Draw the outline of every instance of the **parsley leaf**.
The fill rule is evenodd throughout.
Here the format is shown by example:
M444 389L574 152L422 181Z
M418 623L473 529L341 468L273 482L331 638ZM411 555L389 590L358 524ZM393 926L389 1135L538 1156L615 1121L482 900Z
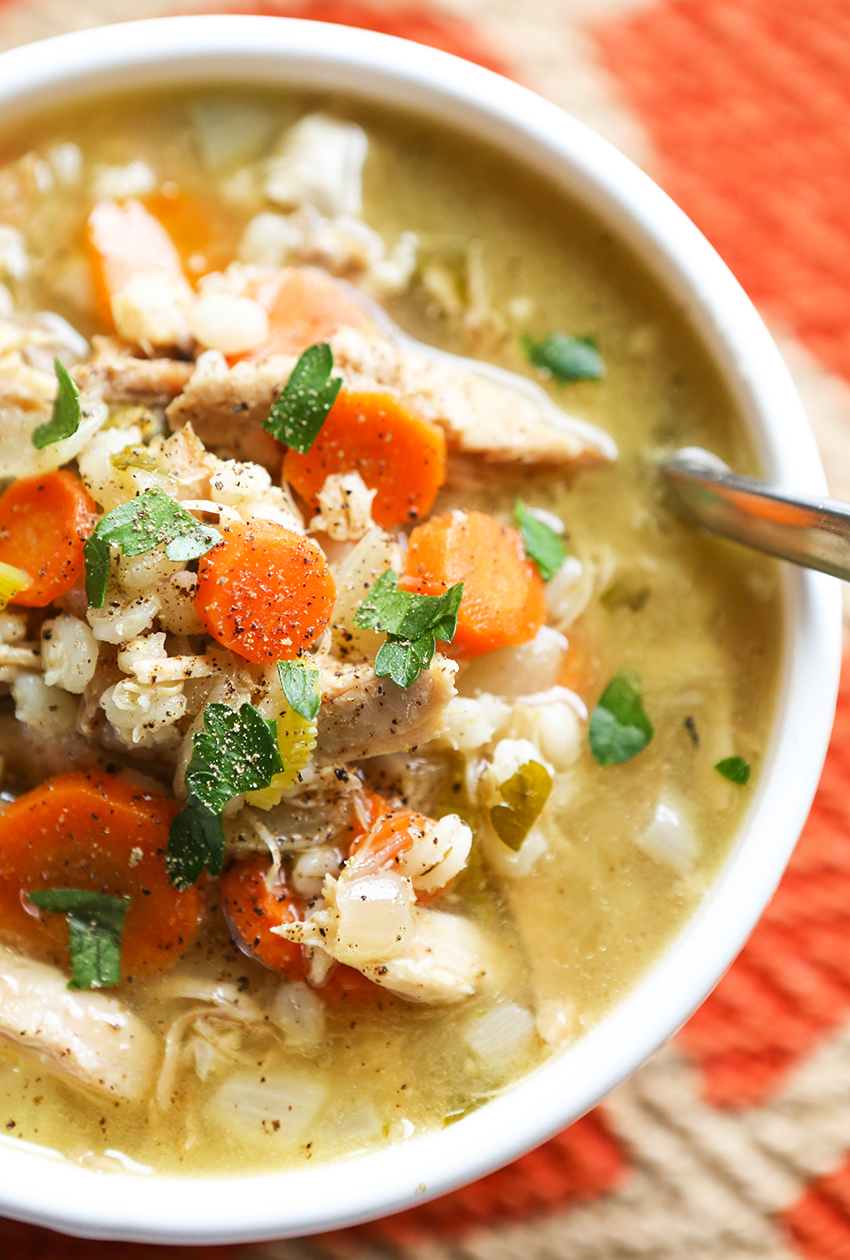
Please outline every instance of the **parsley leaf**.
M548 371L560 381L598 380L604 376L607 369L592 337L579 338L559 332L552 332L540 341L535 341L526 333L522 339L522 346L531 363Z
M388 638L378 651L375 661L375 676L390 676L401 688L408 688L430 664L436 651L436 640L451 643L456 631L458 611L463 593L463 582L456 584L440 596L428 596L398 590L398 575L391 569L383 573L358 609L353 621L355 626L387 633Z
M187 803L174 819L169 830L167 845L167 870L170 882L181 892L197 883L205 867L214 875L219 874L224 864L226 841L220 813L215 812L207 807L197 796L190 794Z
M280 661L277 666L282 687L287 700L294 711L306 720L311 721L317 717L321 703L321 698L315 690L319 675L319 671L298 661Z
M121 983L120 960L121 940L126 912L130 904L129 898L111 896L91 891L72 889L51 889L29 893L28 900L37 908L67 915L73 978L67 987L72 990L100 988Z
M491 821L495 831L504 844L515 852L519 850L541 812L552 790L552 779L545 767L536 761L530 760L521 766L512 777L500 785L500 793L506 803L492 806L490 813Z
M176 562L188 561L204 555L222 540L218 531L197 521L172 497L160 489L150 488L135 498L124 502L103 517L85 544L86 590L90 605L98 609L104 605L110 564L110 544L120 547L124 555L134 557L164 544L167 558Z
M320 342L309 347L303 352L295 366L286 385L273 404L268 417L263 423L263 428L278 440L302 454L306 454L312 446L339 393L342 383L341 378L329 376L333 365L332 350L327 342Z
M205 867L215 876L220 872L224 861L225 841L220 814L230 799L244 793L268 787L274 775L283 772L284 766L278 749L276 723L265 719L250 703L244 703L238 712L223 703L207 704L204 713L205 730L194 735L192 755L184 776L189 798L185 807L173 820L168 836L167 867L171 883L182 890L196 882Z
M750 764L740 756L731 756L722 760L715 765L714 769L731 782L744 786L749 782L751 771Z
M617 675L605 688L591 716L589 728L589 741L592 754L599 765L608 766L627 762L643 751L654 735L654 727L645 711L635 683L625 675Z
M76 385L59 359L55 357L54 366L58 384L57 394L54 402L50 421L40 424L34 431L31 437L32 444L36 449L40 449L74 435L78 430L82 415L80 395Z
M566 548L560 537L548 526L531 512L521 499L517 499L514 506L514 516L519 526L526 554L536 565L544 581L549 582L560 569L566 557Z

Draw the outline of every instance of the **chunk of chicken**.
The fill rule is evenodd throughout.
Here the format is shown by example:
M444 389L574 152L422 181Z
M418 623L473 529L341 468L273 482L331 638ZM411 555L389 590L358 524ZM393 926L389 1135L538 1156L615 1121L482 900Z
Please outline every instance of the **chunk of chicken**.
M331 339L335 365L343 372L347 387L368 390L391 388L416 415L444 429L450 450L483 456L487 461L561 465L592 464L616 458L617 447L605 432L562 411L532 382L508 372L431 350L403 337L395 339L345 327Z
M360 215L362 199L362 170L368 147L367 135L357 124L344 122L319 113L304 116L288 130L277 153L267 161L266 193L270 200L285 208L293 208L306 204L314 205L321 213L331 215Z
M487 942L481 931L470 921L459 916L415 906L413 910L413 924L400 953L383 964L363 967L363 974L375 983L410 1001L431 1004L448 1004L472 995L482 987L489 973Z
M90 390L99 394L108 404L123 405L165 406L181 393L186 386L194 370L194 364L169 358L139 358L132 355L125 344L116 338L95 335L93 339L94 357L87 363L76 367L72 374L81 391Z
M563 413L533 381L422 347L361 330L343 328L331 338L335 366L342 374L345 388L352 391L383 392L398 396L413 413L445 430L451 450L481 456L489 461L566 465L590 464L615 458L618 451L612 439L596 427ZM275 398L288 378L296 359L275 355L260 363L243 362L216 372L197 372L167 410L173 428L190 421L206 445L219 452L279 466L280 447L260 428ZM254 454L245 453L249 442Z
M167 407L167 419L172 428L179 428L190 422L205 446L225 457L260 463L274 473L280 468L283 447L260 427L269 414L272 403L287 381L296 361L294 356L275 355L259 364L242 362L229 369L223 357L217 370L213 361L204 356L204 361L184 384L183 391Z
M133 1101L142 1099L150 1090L157 1054L156 1042L151 1030L118 999L100 992L68 991L66 978L57 968L20 957L9 949L0 946L0 1035L45 1062L51 1069L95 1091L117 1098Z
M339 765L364 758L415 748L431 739L438 730L445 707L455 693L454 678L457 668L455 663L437 655L429 666L409 688L403 689L387 677L376 677L372 665L325 661L321 669L320 683L323 703L318 717L318 741L314 759L317 765Z
M414 905L409 881L392 871L325 880L324 904L302 921L271 930L361 971L368 979L410 1001L431 1004L451 1004L475 993L485 980L490 970L488 945L481 931L466 918Z

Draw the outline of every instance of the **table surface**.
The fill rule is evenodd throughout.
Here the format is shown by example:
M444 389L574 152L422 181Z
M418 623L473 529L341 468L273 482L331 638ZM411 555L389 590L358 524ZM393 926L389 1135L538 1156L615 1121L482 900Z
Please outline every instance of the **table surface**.
M85 1243L0 1220L0 1254L7 1260L152 1260L196 1256L216 1260L619 1260L850 1260L850 678L842 690L830 754L811 817L779 892L736 964L678 1037L603 1105L534 1153L463 1190L394 1217L314 1239L253 1246L187 1249ZM173 0L0 0L0 49L67 30L169 12L263 12L371 27L447 49L515 77L585 120L650 172L687 211L735 271L773 330L810 412L833 493L850 500L850 0L824 0L806 7L797 0L441 0L440 8L414 0L323 0L220 4Z

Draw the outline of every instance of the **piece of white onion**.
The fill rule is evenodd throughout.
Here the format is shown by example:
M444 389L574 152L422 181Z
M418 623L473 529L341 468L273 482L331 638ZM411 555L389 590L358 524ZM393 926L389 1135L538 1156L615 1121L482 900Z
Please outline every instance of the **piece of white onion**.
M529 1049L535 1033L535 1023L532 1014L525 1008L511 1001L505 1001L493 1007L483 1015L473 1019L465 1031L464 1040L485 1070L500 1071Z
M653 858L657 861L665 863L683 873L690 871L693 867L696 855L696 842L692 830L682 820L679 814L667 804L658 802L651 822L637 840L638 845Z
M231 1074L210 1101L207 1113L227 1130L235 1126L249 1130L261 1129L269 1135L277 1135L284 1141L296 1140L308 1130L327 1097L329 1085L318 1076L305 1073L272 1073L264 1070L259 1074L240 1071Z
M413 891L410 882L394 871L381 872L338 881L336 893L336 906L339 916L335 954L338 960L356 964L382 962L393 957L401 951L405 938L412 928L412 911Z

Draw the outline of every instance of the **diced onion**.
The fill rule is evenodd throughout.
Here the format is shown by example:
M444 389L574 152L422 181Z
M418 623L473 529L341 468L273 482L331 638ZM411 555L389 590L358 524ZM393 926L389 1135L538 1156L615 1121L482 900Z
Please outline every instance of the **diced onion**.
M326 1099L329 1085L316 1076L303 1073L274 1074L264 1070L259 1076L252 1073L236 1072L229 1077L213 1097L209 1105L209 1114L227 1130L235 1126L251 1130L262 1129L267 1135L277 1135L283 1142L296 1140L307 1131Z
M641 848L657 861L665 863L683 873L689 871L693 868L696 852L695 838L690 828L683 823L678 813L665 803L659 801L652 820L637 842Z
M386 871L339 881L337 888L337 908L339 915L335 956L341 960L357 963L385 961L399 953L412 926L412 889L409 882L396 872Z
M535 1032L534 1018L528 1010L511 1001L507 1001L493 1007L482 1016L474 1019L467 1028L463 1038L484 1069L495 1072L503 1070L513 1061L530 1048Z

